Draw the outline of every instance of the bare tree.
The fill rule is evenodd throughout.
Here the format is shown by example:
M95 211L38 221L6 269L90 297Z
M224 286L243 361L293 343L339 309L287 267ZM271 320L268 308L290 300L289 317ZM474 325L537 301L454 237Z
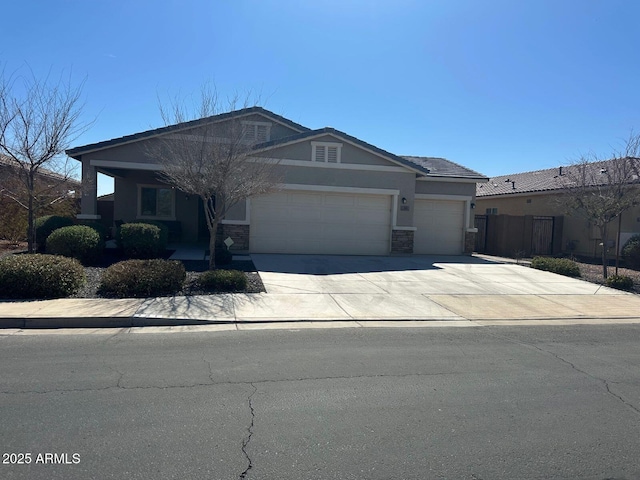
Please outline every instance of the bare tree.
M610 222L630 208L640 204L640 144L640 135L631 133L622 150L614 153L610 159L604 160L592 155L583 156L576 162L565 170L567 172L560 176L563 187L563 194L561 198L568 212L577 214L588 220L591 225L598 229L602 245L602 256L603 276L606 280L608 273L608 229Z
M88 128L89 124L80 124L79 119L82 108L80 98L84 81L77 87L72 87L70 81L62 79L52 83L49 78L37 79L33 73L29 76L6 76L4 72L0 72L0 152L9 167L2 176L3 194L18 203L28 211L28 250L33 253L35 246L35 218L41 205L60 200L60 186L68 181L73 169L64 152L76 138ZM15 188L16 183L9 178L13 175L19 181L20 189Z
M199 101L192 109L176 98L164 107L160 101L160 110L165 125L181 124L196 119L204 120L195 123L193 129L162 137L160 141L150 144L147 153L163 167L159 178L186 193L197 196L202 200L209 234L210 269L215 269L216 235L219 223L235 204L252 196L267 193L276 189L280 179L277 174L275 161L253 158L252 153L257 142L257 135L252 135L235 110L239 103L237 97L230 99L222 109L215 88L203 87ZM249 107L249 102L245 100L242 108Z

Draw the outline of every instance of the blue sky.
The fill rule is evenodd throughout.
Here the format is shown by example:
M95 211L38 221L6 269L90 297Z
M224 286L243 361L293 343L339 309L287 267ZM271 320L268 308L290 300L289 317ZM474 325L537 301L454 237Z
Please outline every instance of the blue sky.
M100 1L27 0L3 5L3 41L0 47L0 65L7 72L70 73L76 83L86 77L84 119L95 119L94 126L74 142L74 147L162 126L156 98L197 93L204 82L213 81L221 95L250 92L262 94L264 107L313 129L331 126L399 155L443 156L489 176L554 167L589 152L605 156L635 129L640 131L640 96L638 92L640 37L636 34L640 3L634 0L314 0L230 0ZM111 184L101 181L99 193L107 193Z

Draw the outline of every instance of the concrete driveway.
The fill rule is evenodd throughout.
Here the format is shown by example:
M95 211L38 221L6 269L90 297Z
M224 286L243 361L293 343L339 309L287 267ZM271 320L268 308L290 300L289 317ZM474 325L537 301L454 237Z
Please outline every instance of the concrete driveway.
M640 310L640 297L572 278L532 269L527 266L498 263L475 257L420 256L404 257L285 255L255 254L252 258L268 293L258 304L261 310L241 311L244 315L262 315L266 310L265 305L274 311L288 311L291 316L338 318L345 315L355 320L395 319L470 320L474 322L513 321L521 324L523 320L596 318L603 319L637 317Z
M402 257L253 254L252 258L268 293L289 294L327 293L332 294L382 294L477 295L567 295L620 294L618 291L583 281L530 268L526 266L491 262L477 257L459 256L422 256Z

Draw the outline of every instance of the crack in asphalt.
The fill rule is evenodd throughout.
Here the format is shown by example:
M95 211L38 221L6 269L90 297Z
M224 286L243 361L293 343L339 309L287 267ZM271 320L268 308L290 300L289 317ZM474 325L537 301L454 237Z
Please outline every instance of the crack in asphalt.
M248 435L243 438L242 445L241 449L248 463L247 467L239 476L239 480L244 480L253 466L252 460L247 451L247 447L250 442L253 435L253 430L255 419L255 411L253 406L252 399L253 395L257 392L257 387L253 383L249 383L253 389L252 393L248 396L247 400L251 416L251 420L250 424L247 429Z
M511 341L512 342L521 345L531 347L539 351L551 356L568 365L574 370L595 380L602 383L607 393L608 394L629 408L637 414L640 414L640 409L610 389L610 384L618 384L623 382L613 382L596 376L578 367L573 363L557 354L531 343L524 342L502 335L490 333L490 335Z
M231 385L249 385L254 387L261 384L272 384L292 382L336 380L352 380L359 379L392 378L427 377L465 374L465 372L452 371L448 372L403 374L356 375L352 376L303 377L299 378L271 379L252 381L217 381L212 380L210 375L211 382L202 382L185 385L171 385L159 386L155 385L143 386L125 386L120 384L124 375L123 373L112 369L121 375L114 385L110 385L103 387L72 389L32 390L8 391L0 391L1 395L40 394L76 392L83 392L102 391L111 389L132 390L149 390L154 389L158 390L179 389L183 389L212 386Z

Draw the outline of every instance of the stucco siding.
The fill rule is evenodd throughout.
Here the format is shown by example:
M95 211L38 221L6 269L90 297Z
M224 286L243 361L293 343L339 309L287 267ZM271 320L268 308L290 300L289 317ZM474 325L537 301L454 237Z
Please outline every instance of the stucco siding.
M451 181L442 181L434 179L435 180L424 181L422 180L416 181L416 194L448 195L454 195L467 196L475 198L476 187L476 183L467 183Z

